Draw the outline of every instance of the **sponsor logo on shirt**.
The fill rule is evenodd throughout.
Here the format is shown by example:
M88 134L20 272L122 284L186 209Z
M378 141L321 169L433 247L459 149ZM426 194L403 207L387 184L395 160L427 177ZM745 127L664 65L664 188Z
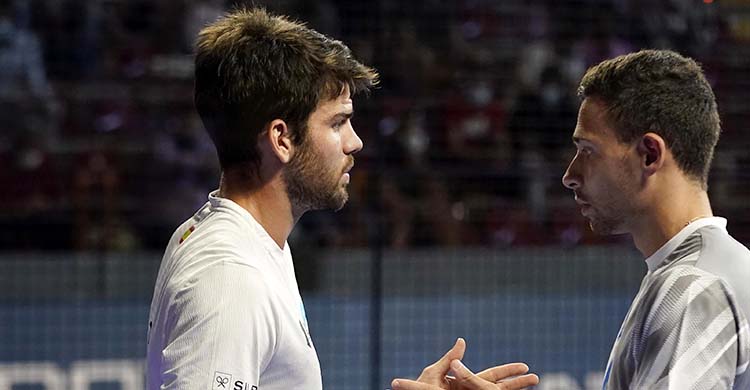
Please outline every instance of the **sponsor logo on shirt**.
M243 383L242 381L236 381L232 390L258 390L258 387L255 385L251 385L247 383Z
M214 375L213 385L212 390L217 389L225 389L225 390L229 389L230 384L232 379L232 375L225 373L216 371Z
M252 385L243 381L239 380L232 382L232 375L230 374L216 371L214 375L212 390L217 390L221 389L228 390L258 390L258 385Z

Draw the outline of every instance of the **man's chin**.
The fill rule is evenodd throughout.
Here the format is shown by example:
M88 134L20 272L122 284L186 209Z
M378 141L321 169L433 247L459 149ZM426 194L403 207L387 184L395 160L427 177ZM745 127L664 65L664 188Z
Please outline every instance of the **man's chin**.
M326 200L309 208L311 210L332 210L336 212L342 209L346 204L349 198L348 193L345 189L340 189L339 192L333 194Z
M337 212L341 210L346 204L348 201L349 197L348 193L345 188L343 190L342 188L342 193L338 195L332 203L333 207L329 207L333 210Z
M595 233L599 235L605 236L614 235L618 235L626 233L623 229L615 224L609 223L604 223L601 221L589 220L589 226L591 230Z

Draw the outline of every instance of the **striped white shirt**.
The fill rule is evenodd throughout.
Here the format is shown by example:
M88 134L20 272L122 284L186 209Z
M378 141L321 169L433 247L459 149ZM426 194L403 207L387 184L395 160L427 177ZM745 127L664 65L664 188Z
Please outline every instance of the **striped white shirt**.
M750 330L747 319L750 314L750 251L731 237L726 230L726 219L713 217L698 220L688 225L646 261L649 269L623 323L612 350L605 374L603 390L634 389L705 390L712 389L750 390L750 371L747 364L750 359Z

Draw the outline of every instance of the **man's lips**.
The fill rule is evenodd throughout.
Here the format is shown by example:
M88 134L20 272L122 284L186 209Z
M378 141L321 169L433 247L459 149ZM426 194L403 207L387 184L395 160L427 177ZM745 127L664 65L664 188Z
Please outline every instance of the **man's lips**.
M575 201L579 208L582 215L586 216L588 210L591 209L591 205L576 194L575 199Z
M342 176L347 183L350 181L350 176L349 171L353 168L354 164L352 161L344 171L342 175Z
M575 202L580 206L589 206L591 205L578 195L576 194L574 197Z
M352 169L354 165L354 161L352 159L343 172L345 174L349 173L351 169Z

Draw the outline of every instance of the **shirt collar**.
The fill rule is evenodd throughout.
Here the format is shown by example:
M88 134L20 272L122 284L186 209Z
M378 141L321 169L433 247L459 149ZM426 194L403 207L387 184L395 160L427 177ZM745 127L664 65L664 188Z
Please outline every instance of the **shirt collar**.
M690 223L668 241L659 249L653 254L645 260L648 267L649 272L652 272L658 268L668 256L671 253L690 235L697 230L703 227L711 225L716 226L726 231L727 219L720 217L705 217L696 220Z
M219 194L219 190L214 190L208 194L208 199L213 209L224 208L232 211L240 215L252 228L260 238L266 248L274 254L283 255L290 251L287 240L284 243L284 248L280 248L264 228L255 218L250 212L230 199L221 197Z

